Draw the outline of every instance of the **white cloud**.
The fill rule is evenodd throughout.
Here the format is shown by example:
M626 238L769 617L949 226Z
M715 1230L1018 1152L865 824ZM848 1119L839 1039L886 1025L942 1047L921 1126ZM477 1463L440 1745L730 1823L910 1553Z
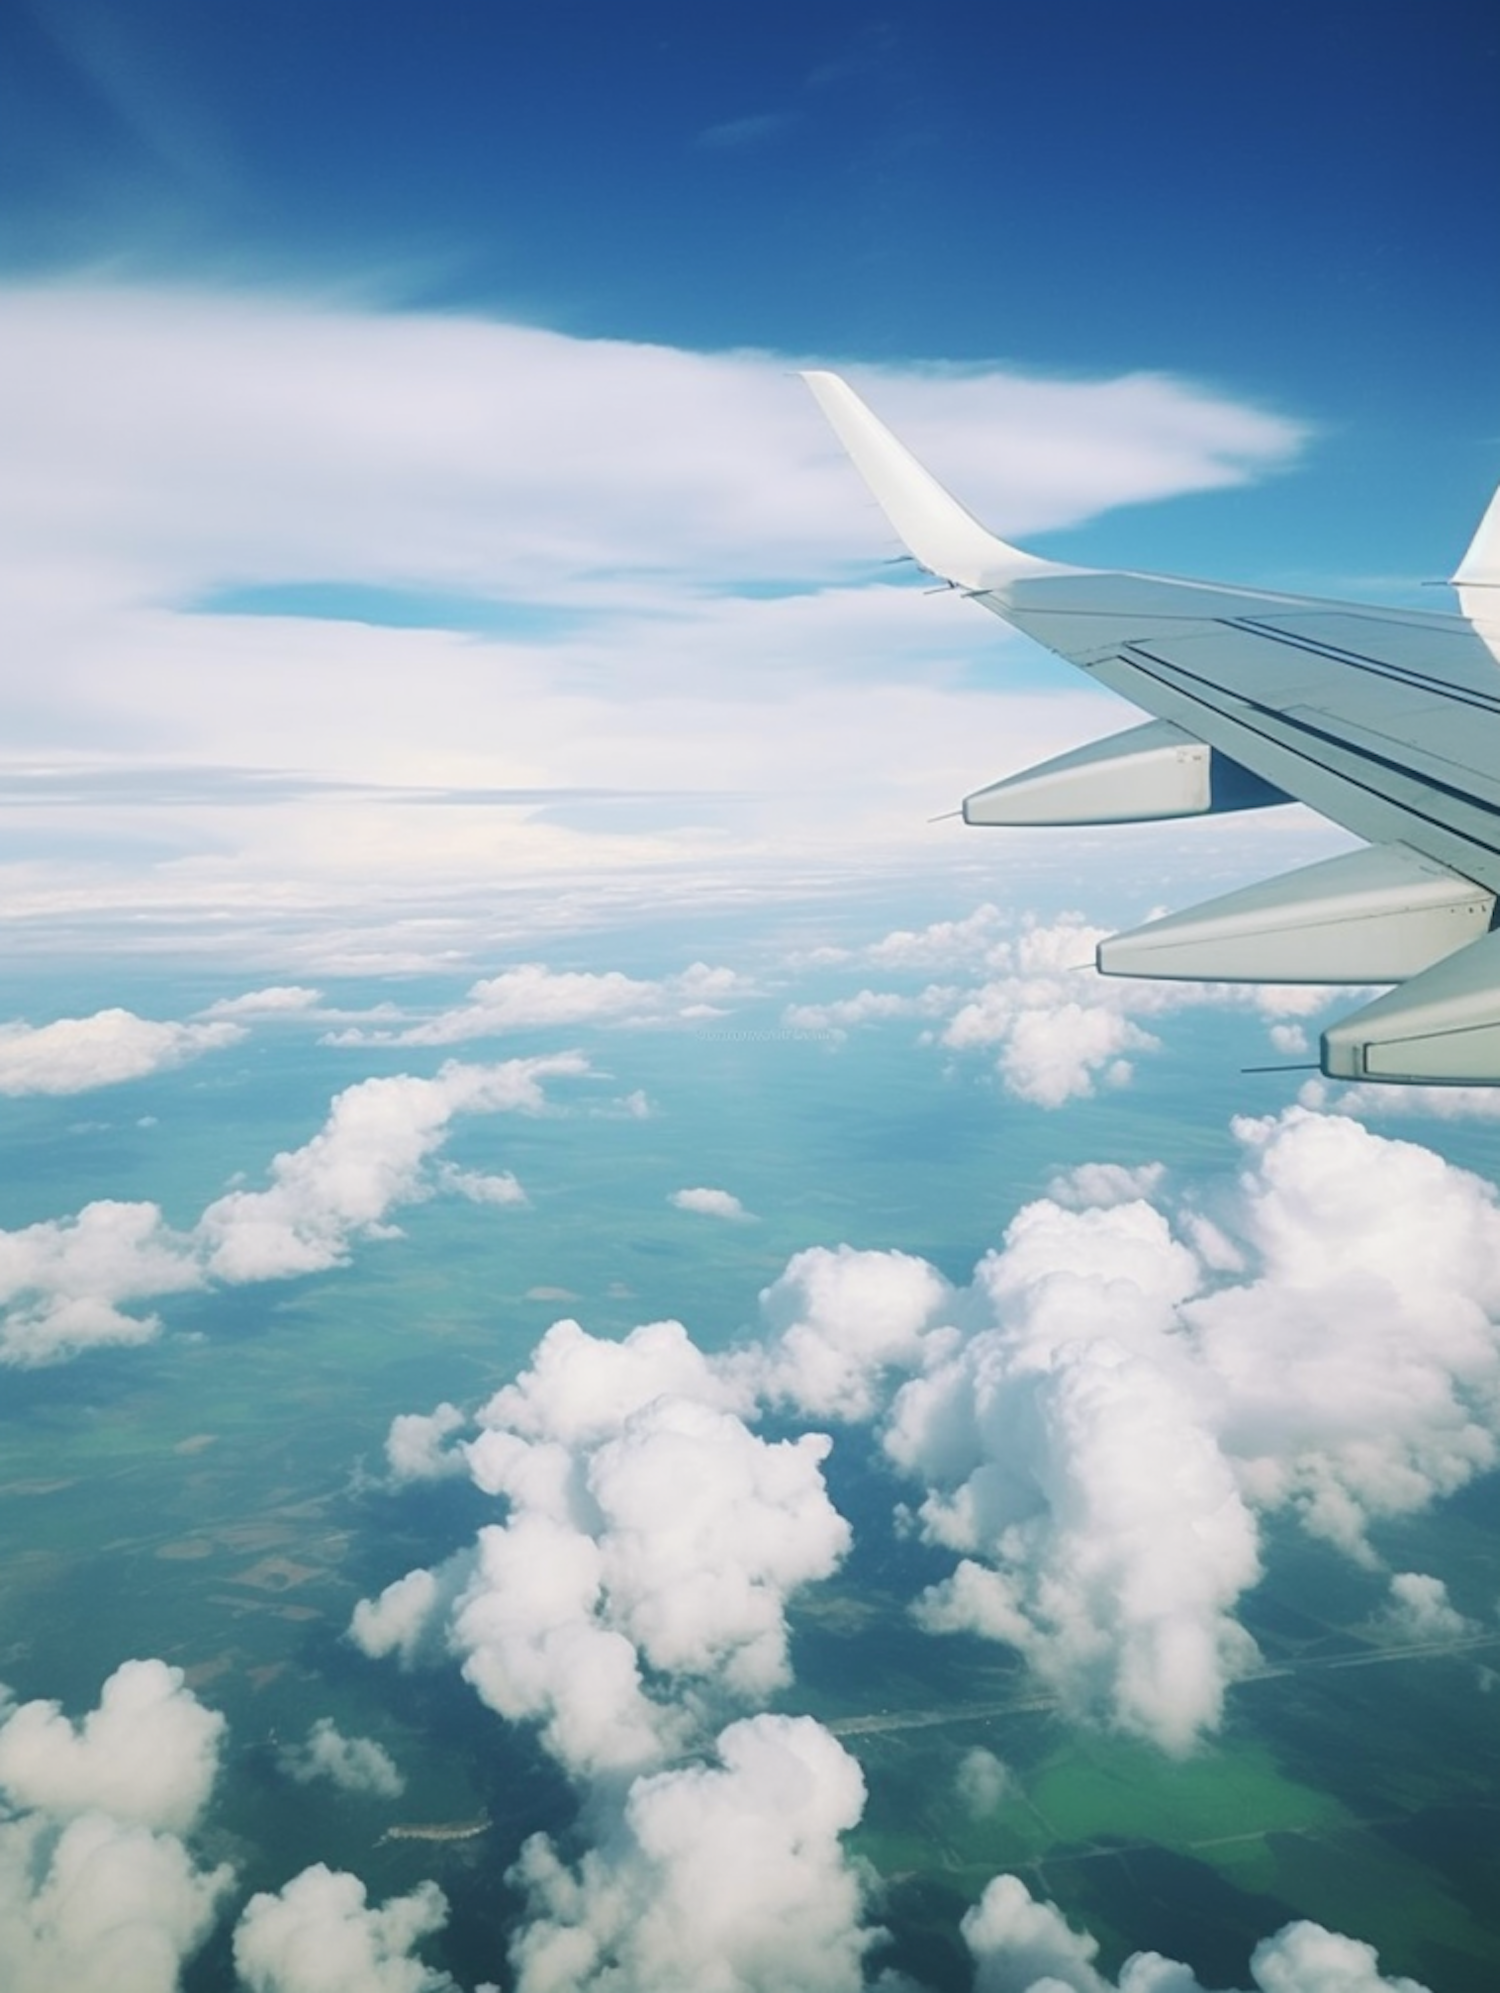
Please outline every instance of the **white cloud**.
M235 1189L210 1204L188 1234L171 1231L155 1204L98 1201L67 1220L49 1220L0 1237L0 1362L22 1367L62 1362L92 1347L147 1342L159 1331L156 1317L125 1312L128 1304L218 1281L234 1284L322 1270L345 1262L356 1239L381 1236L393 1208L429 1195L445 1179L425 1169L458 1114L544 1111L544 1080L588 1072L588 1062L573 1053L480 1066L448 1061L432 1079L401 1075L363 1081L334 1096L324 1126L302 1147L274 1158L269 1189ZM512 1177L459 1174L458 1191L494 1203L515 1203L520 1188Z
M668 1201L678 1210L734 1221L747 1221L753 1216L733 1194L721 1189L706 1187L690 1187L677 1190L669 1195Z
M155 1659L124 1662L105 1682L99 1706L74 1725L55 1702L33 1701L0 1711L0 1787L14 1806L40 1810L60 1819L100 1810L123 1822L182 1833L195 1824L205 1805L215 1777L225 1724L221 1715L204 1707L185 1685L182 1670Z
M1221 1435L1247 1492L1259 1505L1290 1505L1311 1530L1366 1560L1371 1521L1412 1512L1490 1467L1500 1455L1500 1210L1493 1187L1415 1144L1378 1136L1352 1120L1293 1109L1277 1118L1235 1123L1249 1162L1235 1225L1249 1253L1254 1277L1207 1292L1185 1312L1192 1336L1220 1402Z
M680 974L656 980L632 978L620 972L554 971L540 963L527 963L472 985L464 1004L402 1029L370 1029L353 1026L329 1035L327 1042L340 1045L446 1045L532 1029L686 1019L712 1013L746 988L732 970L696 963Z
M1016 1646L1069 1706L1181 1751L1218 1722L1226 1687L1255 1659L1234 1607L1259 1570L1259 1514L1282 1506L1358 1560L1374 1562L1369 1533L1385 1518L1410 1513L1482 1471L1500 1454L1500 1212L1492 1189L1426 1151L1297 1107L1277 1118L1235 1124L1248 1162L1236 1192L1208 1215L1187 1209L1177 1232L1149 1203L1113 1201L1128 1187L1155 1188L1154 1176L1073 1174L1061 1186L1077 1209L1047 1199L1026 1208L945 1313L958 1331L903 1356L913 1375L896 1394L884 1431L887 1450L924 1488L916 1518L925 1535L959 1554L954 1574L925 1595L920 1617L931 1630L973 1629Z
M323 1778L348 1793L386 1798L398 1797L405 1789L405 1779L386 1748L370 1738L344 1736L330 1717L316 1719L304 1744L284 1747L278 1754L279 1767L296 1783L309 1784Z
M973 1630L1013 1645L1069 1710L1183 1753L1220 1723L1227 1691L1258 1659L1236 1609L1260 1571L1260 1518L1279 1508L1366 1564L1381 1525L1454 1490L1500 1457L1500 1198L1475 1177L1346 1119L1297 1109L1235 1124L1245 1168L1205 1209L1173 1198L1157 1165L1081 1165L1020 1213L961 1290L908 1254L816 1248L796 1256L763 1295L761 1339L709 1358L677 1323L651 1323L616 1343L560 1321L541 1339L528 1369L478 1413L479 1436L462 1448L473 1480L510 1509L448 1578L413 1572L357 1613L354 1635L369 1652L456 1652L475 1686L505 1716L540 1723L549 1748L575 1772L632 1771L678 1748L724 1696L759 1698L786 1679L785 1607L798 1588L835 1568L848 1538L820 1476L825 1439L769 1446L744 1423L760 1402L842 1421L879 1419L886 1453L914 1484L911 1524L956 1561L916 1604L930 1631ZM400 1431L415 1472L440 1468L461 1415L451 1406Z
M1314 1111L1340 1114L1359 1119L1421 1118L1442 1121L1500 1119L1500 1087L1406 1086L1358 1083L1345 1086L1318 1078L1305 1083L1298 1096L1303 1105Z
M147 1342L160 1331L156 1317L125 1312L126 1304L197 1287L202 1277L187 1240L169 1231L156 1205L102 1200L86 1206L72 1219L42 1221L14 1232L0 1232L0 1361L18 1368L63 1362L87 1349Z
M870 1418L878 1407L882 1380L891 1369L919 1369L929 1346L928 1335L951 1296L946 1283L927 1262L901 1252L859 1251L843 1245L835 1250L815 1246L796 1255L759 1300L769 1341L753 1363L757 1386L770 1400L789 1403L814 1417L858 1421Z
M347 1634L352 1643L373 1660L394 1657L403 1668L442 1652L442 1629L449 1609L468 1584L473 1564L473 1554L461 1551L434 1569L415 1568L387 1585L375 1599L357 1602Z
M955 1778L955 1787L961 1803L973 1819L983 1819L996 1812L1013 1787L1012 1774L1002 1760L985 1748L976 1746L967 1751L959 1764Z
M749 1382L736 1366L705 1358L678 1323L646 1324L618 1343L597 1339L565 1320L544 1335L527 1371L480 1410L480 1435L464 1448L475 1484L509 1503L507 1520L481 1529L465 1582L447 1607L433 1574L411 1572L377 1600L360 1604L351 1631L365 1651L415 1656L440 1624L475 1690L504 1717L540 1723L547 1748L575 1773L635 1770L683 1747L696 1712L724 1699L760 1699L788 1681L786 1606L795 1591L833 1571L849 1544L848 1527L829 1502L820 1470L829 1442L816 1434L771 1444L752 1433L738 1414L749 1406Z
M788 1029L808 1033L827 1033L842 1036L851 1028L897 1018L933 1015L951 1001L953 993L946 990L934 990L911 996L895 992L879 992L864 988L853 997L814 1004L789 1005L783 1013L783 1022Z
M393 1207L422 1193L422 1166L445 1138L450 1119L463 1112L538 1111L545 1105L541 1080L588 1070L578 1055L566 1054L481 1067L449 1061L432 1080L404 1075L368 1079L336 1095L323 1128L303 1148L277 1156L271 1170L272 1186L265 1191L232 1191L206 1208L196 1228L210 1274L236 1282L318 1271L342 1262L353 1239L378 1227Z
M322 993L317 989L296 985L275 985L244 993L236 997L220 999L206 1007L202 1015L209 1018L250 1018L297 1014L313 1008L322 1002Z
M909 850L913 820L973 786L972 745L992 697L950 668L1004 639L969 608L867 580L886 535L782 355L688 353L454 317L194 290L66 283L0 291L0 328L16 363L0 392L10 449L0 479L0 605L33 667L6 738L25 739L38 782L78 781L76 828L98 842L89 859L46 857L47 809L30 812L39 855L7 869L7 905L29 917L104 909L161 924L200 908L234 932L293 912L309 959L333 960L363 923L430 948L434 895L461 890L476 935L480 892L497 874L593 894L624 874L639 892L674 876L783 876L816 849L864 872ZM1072 523L1109 504L1240 481L1286 462L1300 439L1296 425L1159 376L1069 383L892 370L864 378L880 407L1002 531ZM1018 759L1069 744L1067 709L1093 703L1081 686L1075 698L1017 694L1005 710ZM156 780L108 789L100 748L123 737ZM133 830L181 842L157 862L121 864ZM285 781L289 750L313 782L298 794ZM165 831L159 796L188 791Z
M437 1173L437 1180L441 1187L473 1203L501 1208L524 1207L529 1201L521 1184L512 1172L487 1173L463 1170L451 1164L444 1164Z
M218 1902L231 1881L230 1869L199 1870L178 1836L199 1822L215 1776L224 1728L222 1717L198 1703L178 1670L157 1659L126 1662L105 1682L99 1705L75 1726L54 1702L0 1703L0 1785L13 1816L0 1819L0 1952L9 1993L176 1993L181 1967L207 1937Z
M178 1993L181 1968L208 1937L218 1904L231 1880L229 1870L201 1871L177 1838L95 1812L76 1817L60 1830L41 1813L0 1822L0 1952L10 1993Z
M1132 1166L1104 1162L1079 1165L1054 1177L1047 1187L1047 1197L1053 1202L1072 1209L1101 1208L1148 1199L1160 1188L1165 1173L1160 1163Z
M449 1447L444 1443L469 1422L461 1409L445 1401L428 1414L399 1414L393 1420L387 1436L385 1451L392 1482L398 1485L466 1473L465 1457L459 1449Z
M446 1926L448 1902L435 1884L423 1881L408 1895L390 1898L382 1908L367 1904L365 1885L355 1875L331 1870L319 1863L299 1873L278 1892L253 1895L234 1932L234 1959L246 1993L458 1993L454 1980L445 1972L424 1965L413 1953L420 1943Z
M1390 1581L1388 1602L1381 1630L1398 1641L1430 1643L1457 1640L1478 1630L1476 1625L1451 1605L1444 1582L1430 1575L1409 1572L1394 1574Z
M810 1718L762 1715L731 1724L717 1740L718 1766L693 1765L638 1778L628 1791L618 1829L570 1870L544 1835L529 1840L511 1876L529 1895L529 1919L510 1947L520 1993L756 1993L795 1987L802 1993L856 1993L865 1984L862 1963L875 1935L863 1923L865 1880L838 1838L859 1822L865 1790L859 1767L828 1732Z
M863 960L888 968L950 968L963 963L983 963L1011 924L1011 917L992 903L985 902L964 918L935 922L919 930L895 930L861 950Z
M956 1051L999 1047L997 1069L1006 1088L1016 1096L1050 1109L1092 1094L1098 1085L1120 1085L1131 1079L1130 1056L1156 1050L1160 1043L1142 1022L1186 1008L1223 1005L1251 1008L1269 1019L1308 1014L1328 1002L1330 992L1319 988L1193 983L1101 976L1092 966L1095 948L1109 933L1070 915L1050 922L1028 921L1013 941L998 941L987 957L992 976L964 999L942 1033L941 1042Z
M1067 912L1049 921L1028 915L1017 927L987 903L964 920L941 922L921 931L896 931L861 952L860 958L897 970L938 968L978 973L982 980L952 985L934 983L917 992L864 988L852 996L790 1005L783 1021L797 1029L844 1031L905 1016L933 1020L932 1041L951 1051L988 1053L1007 1092L1049 1110L1131 1080L1133 1057L1160 1049L1148 1022L1182 1009L1207 1006L1243 1008L1272 1020L1311 1014L1329 1002L1330 992L1320 988L1189 983L1099 976L1093 966L1095 948L1109 932ZM1272 1034L1291 1028L1273 1021Z
M1260 1575L1256 1526L1236 1489L1232 1471L1167 1367L1132 1357L1111 1340L1063 1344L1035 1371L1036 1353L1010 1349L999 1337L981 1339L953 1376L935 1379L935 1395L967 1384L977 1392L976 1419L992 1445L952 1500L930 1499L922 1512L931 1534L958 1547L969 1541L1001 1567L964 1557L951 1578L928 1590L919 1621L934 1632L973 1630L1017 1647L1076 1715L1104 1711L1114 1725L1180 1754L1220 1722L1226 1685L1255 1661L1255 1646L1231 1614L1239 1596ZM900 1456L911 1457L912 1406L899 1404L892 1441ZM928 1437L933 1408L922 1406Z
M183 1023L148 1020L122 1008L109 1008L84 1018L63 1018L38 1028L21 1021L0 1024L0 1095L70 1095L131 1080L180 1066L206 1053L238 1042L246 1033L232 1022Z
M1021 1879L1005 1874L990 1882L980 1902L966 1913L960 1929L976 1965L974 1993L1206 1993L1190 1968L1153 1953L1135 1953L1124 1963L1118 1982L1110 1982L1097 1970L1098 1943L1090 1934L1074 1930L1052 1904L1033 1899ZM1250 1961L1251 1978L1258 1993L1425 1993L1425 1989L1406 1977L1388 1979L1379 1974L1377 1955L1369 1945L1304 1921L1291 1924L1257 1945Z

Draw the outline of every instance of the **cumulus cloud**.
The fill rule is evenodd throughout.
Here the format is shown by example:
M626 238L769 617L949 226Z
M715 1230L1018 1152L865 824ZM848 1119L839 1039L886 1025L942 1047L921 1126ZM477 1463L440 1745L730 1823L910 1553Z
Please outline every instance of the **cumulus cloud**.
M962 1805L973 1819L982 1819L994 1813L1010 1791L1013 1782L1011 1773L1002 1760L985 1748L976 1746L967 1751L959 1764L955 1778L955 1789Z
M891 933L854 957L895 971L916 968L967 971L968 983L931 983L919 991L861 989L856 995L788 1006L784 1021L795 1028L841 1032L904 1017L930 1019L929 1039L947 1050L988 1055L1005 1089L1014 1096L1048 1109L1130 1082L1134 1057L1160 1048L1149 1023L1178 1010L1204 1006L1248 1008L1270 1021L1273 1033L1291 1028L1273 1020L1310 1015L1329 1001L1324 988L1206 984L1102 977L1093 968L1094 950L1108 932L1069 912L1047 921L1029 915L1015 926L988 903L965 919Z
M1248 1496L1262 1506L1290 1506L1311 1530L1368 1562L1371 1522L1414 1511L1493 1465L1500 1453L1500 1210L1493 1187L1415 1144L1383 1137L1346 1118L1314 1115L1299 1107L1279 1117L1235 1122L1248 1161L1235 1223L1250 1260L1251 1278L1216 1286L1187 1310L1188 1327L1220 1402L1221 1432Z
M403 1668L444 1653L442 1630L450 1607L466 1588L473 1565L473 1554L461 1550L434 1569L418 1568L389 1583L374 1599L357 1602L347 1634L352 1643L372 1659L395 1658Z
M924 1260L896 1251L859 1251L846 1245L833 1250L816 1246L794 1256L776 1282L761 1293L759 1305L768 1340L753 1360L758 1388L773 1402L787 1403L815 1417L859 1421L872 1417L881 1400L881 1382L890 1371L919 1369L929 1348L928 1334L951 1296L946 1281Z
M148 1020L122 1008L108 1008L84 1018L63 1018L37 1028L21 1020L0 1025L0 1095L70 1095L179 1067L209 1051L237 1043L246 1033L234 1022L184 1023Z
M8 1993L178 1993L182 1966L203 1944L231 1878L228 1869L200 1870L178 1838L96 1812L81 1815L60 1829L42 1813L0 1822L0 1955L4 1958Z
M564 1054L484 1066L447 1062L433 1079L401 1075L366 1080L336 1095L323 1128L303 1148L277 1156L271 1167L271 1187L262 1191L234 1190L209 1205L198 1222L197 1235L210 1274L235 1283L319 1271L344 1261L352 1240L381 1226L392 1207L422 1194L422 1167L445 1138L450 1121L458 1114L505 1111L540 1112L544 1105L543 1079L588 1070L581 1056Z
M1054 1177L1047 1187L1047 1196L1054 1203L1071 1208L1101 1208L1148 1199L1158 1190L1166 1173L1160 1164L1145 1164L1132 1167L1110 1162L1096 1162L1079 1165Z
M329 1044L446 1045L541 1028L687 1020L720 1014L724 1004L749 988L732 970L696 963L678 975L655 980L637 979L618 972L554 971L539 963L528 963L473 984L463 1004L400 1030L352 1026L328 1036Z
M1319 1078L1305 1082L1298 1096L1303 1105L1314 1111L1340 1114L1363 1120L1420 1118L1439 1121L1500 1119L1500 1089L1493 1087L1401 1086L1360 1083L1342 1085Z
M788 1005L783 1014L783 1023L792 1031L832 1035L841 1038L852 1028L897 1018L935 1015L951 1003L954 992L935 988L915 995L864 989L852 997L813 1004Z
M502 1208L524 1207L529 1201L521 1184L513 1172L488 1173L464 1170L451 1164L444 1164L437 1173L437 1180L442 1188L473 1203Z
M674 1323L653 1323L614 1343L561 1321L541 1341L526 1372L484 1406L463 1454L476 1485L508 1503L508 1519L483 1531L458 1581L411 1572L355 1616L359 1643L409 1659L444 1643L495 1709L540 1724L549 1748L573 1771L632 1771L681 1746L723 1696L761 1697L786 1680L785 1609L798 1588L835 1568L848 1538L822 1483L823 1437L767 1444L748 1429L758 1405L823 1420L876 1421L886 1454L913 1486L907 1521L955 1562L914 1604L930 1632L973 1631L1015 1647L1068 1711L1184 1753L1221 1721L1227 1690L1259 1661L1236 1609L1261 1572L1261 1519L1277 1509L1371 1567L1380 1525L1452 1491L1500 1458L1500 1202L1492 1188L1426 1150L1296 1106L1277 1117L1236 1122L1244 1169L1202 1205L1172 1194L1159 1167L1083 1164L1022 1210L962 1289L910 1254L818 1248L797 1255L762 1295L760 1337L711 1359ZM401 1428L398 1450L413 1474L447 1470L461 1415L450 1406ZM1393 1595L1436 1619L1442 1596L1408 1577Z
M1430 1575L1408 1572L1393 1575L1390 1581L1388 1603L1382 1622L1382 1631L1396 1640L1426 1643L1459 1639L1476 1631L1477 1627L1450 1603L1444 1581Z
M717 1765L674 1768L633 1782L615 1832L572 1868L544 1835L528 1840L511 1877L527 1893L529 1917L510 1948L518 1993L604 1993L770 1993L795 1985L803 1993L856 1993L864 1984L863 1961L876 1935L863 1924L865 1879L839 1840L862 1816L865 1789L858 1765L812 1718L760 1715L730 1725L717 1739Z
M175 1993L182 1965L203 1943L231 1877L230 1869L200 1870L179 1837L197 1824L210 1794L224 1731L223 1719L197 1702L178 1670L157 1659L126 1662L105 1682L99 1705L75 1726L53 1701L0 1705L0 1786L12 1815L0 1820L0 1949L10 1993Z
M388 1751L373 1739L344 1736L331 1718L316 1719L304 1744L284 1747L277 1756L280 1767L293 1781L304 1785L324 1779L347 1793L388 1798L398 1797L405 1789L405 1779Z
M129 1304L199 1286L203 1275L187 1240L169 1230L156 1204L101 1200L86 1206L73 1218L44 1221L0 1236L0 1361L16 1367L35 1367L65 1361L88 1349L148 1342L160 1331L155 1315L127 1312Z
M96 1810L150 1828L184 1832L197 1822L213 1785L225 1724L220 1714L204 1707L186 1686L182 1671L154 1658L123 1663L104 1684L100 1704L75 1725L55 1702L35 1701L11 1707L0 1721L0 1787L13 1805L65 1819Z
M302 1147L275 1157L265 1190L236 1189L210 1203L190 1232L172 1231L155 1204L100 1200L71 1218L45 1221L0 1236L0 1362L22 1367L59 1363L92 1348L150 1341L160 1330L156 1316L130 1312L131 1304L219 1281L232 1284L319 1271L345 1262L356 1239L382 1236L392 1209L446 1187L484 1203L511 1205L525 1200L515 1177L426 1169L457 1114L543 1111L545 1079L587 1072L587 1062L573 1053L477 1066L450 1061L431 1079L402 1075L362 1082L335 1096L323 1127Z
M391 1480L396 1485L465 1474L466 1462L461 1451L445 1444L468 1423L466 1413L446 1400L428 1414L398 1414L393 1420L386 1439L385 1453Z
M202 1015L209 1018L251 1018L298 1014L321 1004L322 994L318 989L296 985L276 985L244 993L236 997L220 999L206 1007Z
M1500 1210L1491 1188L1426 1151L1297 1107L1274 1119L1236 1123L1247 1166L1211 1213L1183 1203L1169 1216L1159 1170L1083 1165L1018 1215L965 1290L952 1291L923 1262L848 1253L800 1255L764 1299L769 1338L749 1366L761 1392L827 1416L878 1416L890 1458L919 1485L913 1525L958 1561L918 1604L930 1631L973 1630L1015 1646L1068 1707L1182 1752L1220 1721L1226 1689L1257 1660L1235 1608L1260 1571L1260 1516L1281 1507L1362 1562L1376 1561L1370 1534L1384 1518L1412 1512L1488 1467L1500 1448Z
M769 1443L752 1432L740 1414L751 1406L747 1379L699 1352L679 1323L650 1323L613 1344L566 1320L551 1327L522 1376L504 1388L478 1413L479 1435L463 1448L477 1486L508 1501L508 1519L480 1530L466 1579L446 1607L434 1574L411 1572L377 1600L361 1602L351 1631L364 1650L414 1656L436 1623L481 1697L506 1718L538 1722L549 1751L574 1772L632 1771L683 1747L698 1709L725 1697L761 1699L789 1679L786 1608L797 1589L831 1573L848 1547L849 1530L828 1499L820 1468L830 1443L819 1435Z
M735 1195L725 1190L707 1187L690 1187L677 1190L669 1195L668 1201L678 1210L734 1221L747 1221L753 1216Z
M446 1926L448 1905L440 1889L429 1881L379 1907L368 1903L364 1883L355 1875L331 1870L320 1863L301 1872L277 1892L253 1895L234 1932L234 1963L247 1993L458 1993L448 1973L426 1966L414 1954L417 1945Z
M893 930L860 951L862 960L887 968L950 968L965 963L983 964L1012 923L1012 917L988 901L963 918L935 922L917 930Z
M1096 1966L1099 1944L1090 1934L1074 1930L1053 1904L1035 1900L1018 1877L1003 1874L988 1885L979 1903L966 1913L960 1929L976 1965L974 1993L1206 1993L1189 1967L1153 1953L1134 1953L1124 1964L1118 1982L1109 1982ZM1380 1976L1376 1952L1366 1944L1305 1921L1293 1923L1257 1945L1250 1961L1250 1974L1256 1993L1426 1993L1410 1978Z

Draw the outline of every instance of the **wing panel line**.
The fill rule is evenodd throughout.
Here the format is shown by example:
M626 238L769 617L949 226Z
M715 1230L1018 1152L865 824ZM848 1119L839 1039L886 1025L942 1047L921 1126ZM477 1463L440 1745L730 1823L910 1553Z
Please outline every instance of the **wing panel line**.
M1309 751L1217 705L1194 690L1175 685L1172 675L1224 695L1225 689L1174 663L1132 645L1117 654L1118 661L1168 690L1177 690L1207 711L1225 718L1278 750L1296 755L1321 775L1345 783L1400 814L1432 827L1448 838L1472 845L1492 858L1500 859L1500 844L1462 830L1344 769L1333 769ZM1365 747L1278 710L1230 692L1230 696L1260 717L1307 739L1320 740L1360 763L1385 769L1424 788L1444 794L1500 825L1500 808L1434 777L1429 777ZM1324 806L1315 804L1311 806L1329 815Z

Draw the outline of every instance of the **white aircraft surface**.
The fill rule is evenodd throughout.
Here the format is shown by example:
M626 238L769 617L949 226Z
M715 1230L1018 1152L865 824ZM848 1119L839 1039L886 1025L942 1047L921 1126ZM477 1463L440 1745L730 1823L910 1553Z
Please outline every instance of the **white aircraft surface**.
M1332 1078L1402 1083L1500 1084L1500 491L1454 577L1460 615L1386 609L1145 574L1078 568L1029 555L992 535L934 479L836 374L803 375L845 449L916 562L1155 718L992 784L965 799L962 817L973 825L1093 825L1190 817L1298 800L1367 841L1364 847L1107 939L1096 955L1102 973L1197 980L1398 985L1322 1034L1321 1069Z

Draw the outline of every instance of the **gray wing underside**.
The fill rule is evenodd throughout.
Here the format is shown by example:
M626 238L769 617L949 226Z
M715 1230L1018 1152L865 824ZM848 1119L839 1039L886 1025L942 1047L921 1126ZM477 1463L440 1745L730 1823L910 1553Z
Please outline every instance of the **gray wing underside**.
M1020 578L1005 591L976 592L983 605L1147 712L1172 722L1372 844L1402 845L1500 892L1500 665L1477 630L1461 617L1373 610L1117 573Z

